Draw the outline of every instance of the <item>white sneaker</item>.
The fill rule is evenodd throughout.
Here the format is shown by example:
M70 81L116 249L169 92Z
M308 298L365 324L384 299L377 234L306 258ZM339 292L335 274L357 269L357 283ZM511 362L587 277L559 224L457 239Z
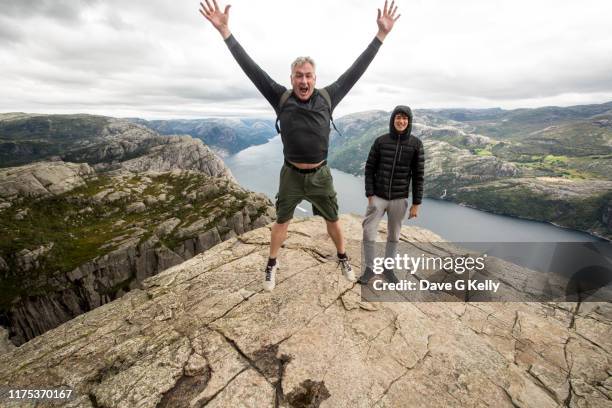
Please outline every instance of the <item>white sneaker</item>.
M269 292L272 291L275 287L276 272L278 268L279 264L278 260L277 260L275 265L273 266L267 266L265 271L265 275L263 283L263 289Z
M349 262L348 256L347 258L339 259L338 258L338 263L341 268L343 274L346 279L351 282L355 282L356 280L353 270Z

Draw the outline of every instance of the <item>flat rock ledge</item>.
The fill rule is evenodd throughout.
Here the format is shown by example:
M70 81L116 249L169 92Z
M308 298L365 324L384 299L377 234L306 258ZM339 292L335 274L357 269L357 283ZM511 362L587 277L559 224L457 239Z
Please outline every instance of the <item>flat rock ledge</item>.
M25 388L66 386L75 389L75 399L52 406L81 407L546 407L610 407L612 403L612 309L609 303L362 303L358 285L345 281L336 265L334 247L320 218L308 218L291 223L289 237L279 258L280 268L276 289L271 294L261 291L262 270L267 258L269 227L263 227L222 243L201 254L144 281L143 289L133 290L121 298L78 317L0 356L0 387ZM342 215L346 236L354 238L347 248L355 268L359 268L361 220L358 216ZM424 229L403 227L403 241L428 241L440 239ZM46 406L23 402L18 406Z

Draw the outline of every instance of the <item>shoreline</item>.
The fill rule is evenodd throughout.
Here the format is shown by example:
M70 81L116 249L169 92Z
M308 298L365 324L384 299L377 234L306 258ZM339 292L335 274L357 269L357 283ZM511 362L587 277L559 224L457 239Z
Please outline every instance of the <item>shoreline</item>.
M464 207L469 208L487 213L503 216L515 219L519 219L528 221L544 223L547 224L570 231L573 231L587 234L595 238L608 242L612 242L612 237L609 238L598 234L592 231L582 230L559 224L549 221L533 218L523 216L511 215L506 213L493 211L484 209L468 204L469 203L457 202L450 200L426 196L426 198L438 201L448 202L454 204Z

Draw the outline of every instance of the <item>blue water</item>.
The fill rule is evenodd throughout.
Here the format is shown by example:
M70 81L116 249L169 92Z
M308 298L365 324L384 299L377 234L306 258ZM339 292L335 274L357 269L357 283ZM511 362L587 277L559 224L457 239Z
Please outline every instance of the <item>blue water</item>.
M441 200L424 199L420 209L418 218L404 221L406 225L415 225L432 231L446 240L456 242L594 242L602 240L585 233L559 227L546 223L526 220L488 213ZM241 185L251 190L263 193L273 200L277 192L280 169L283 163L282 146L280 135L263 145L253 146L225 159L225 162ZM367 203L364 192L364 177L358 177L332 168L335 189L338 193L340 213L352 213L364 215ZM296 217L312 215L310 204L304 201L298 207L295 214Z

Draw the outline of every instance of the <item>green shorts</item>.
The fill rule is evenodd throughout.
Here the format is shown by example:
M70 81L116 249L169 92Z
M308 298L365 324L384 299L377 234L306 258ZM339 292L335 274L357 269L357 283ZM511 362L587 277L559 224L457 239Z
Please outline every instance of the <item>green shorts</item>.
M302 173L284 164L281 169L280 176L279 190L276 196L276 203L277 223L284 223L292 219L296 207L302 200L306 200L312 204L314 215L321 215L325 220L333 222L338 220L338 210L337 195L333 186L333 180L330 169L326 164L311 173Z

